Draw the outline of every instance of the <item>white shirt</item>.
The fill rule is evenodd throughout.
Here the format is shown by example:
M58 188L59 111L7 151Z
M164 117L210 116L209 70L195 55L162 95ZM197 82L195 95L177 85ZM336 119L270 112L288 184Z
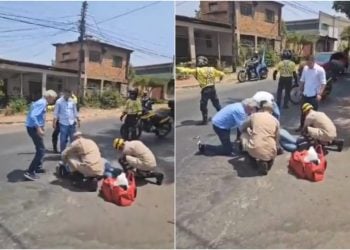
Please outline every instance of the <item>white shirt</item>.
M258 92L257 91L253 97L252 97L259 105L262 101L266 101L272 104L273 104L274 100L274 96L270 93L265 91L259 91Z
M319 65L315 63L313 69L311 69L306 65L304 66L302 74L300 81L305 82L303 95L307 97L313 97L319 94L319 91L321 87L321 85L325 85L327 84L326 79L326 74L324 68Z

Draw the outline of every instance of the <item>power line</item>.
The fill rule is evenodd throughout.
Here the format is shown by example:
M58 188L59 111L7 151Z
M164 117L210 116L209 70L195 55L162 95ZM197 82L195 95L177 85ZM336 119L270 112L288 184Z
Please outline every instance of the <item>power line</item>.
M156 4L160 3L160 1L155 1L157 2L153 2L149 4L134 9L120 14L106 19L98 22L96 23L99 24L104 23L127 15L141 10L147 8Z

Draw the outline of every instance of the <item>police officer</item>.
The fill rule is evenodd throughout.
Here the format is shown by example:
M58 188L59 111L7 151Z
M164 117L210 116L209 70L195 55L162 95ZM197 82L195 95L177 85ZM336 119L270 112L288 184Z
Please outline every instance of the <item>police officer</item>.
M215 85L215 81L217 77L220 77L220 81L224 77L224 73L218 70L213 67L208 67L208 59L202 55L197 58L196 68L192 69L191 68L177 67L178 72L183 73L192 74L196 78L199 83L201 91L200 109L202 113L202 123L203 125L207 124L208 120L208 111L207 106L209 98L217 111L221 110L221 106L216 92Z
M136 139L137 135L136 129L136 125L138 120L138 118L142 113L142 108L141 101L137 98L138 94L138 90L134 89L136 88L131 88L129 91L129 97L127 101L126 102L123 114L121 115L120 120L121 120L121 122L126 115L125 121L125 125L127 136L128 138L129 136L129 132L131 128L132 135L132 139Z
M288 104L290 100L290 92L292 87L293 81L293 76L295 80L297 83L297 78L296 67L295 63L291 60L292 58L292 54L287 51L283 51L282 55L281 56L282 61L279 62L276 69L273 74L273 79L276 80L276 76L279 70L280 76L278 84L277 95L277 104L281 109L281 103L283 89L285 92L284 99L283 108L288 108Z

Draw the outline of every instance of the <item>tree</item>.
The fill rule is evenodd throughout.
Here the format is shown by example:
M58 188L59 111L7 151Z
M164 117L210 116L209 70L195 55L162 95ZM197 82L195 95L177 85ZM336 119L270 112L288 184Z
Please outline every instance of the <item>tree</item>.
M292 47L295 52L299 55L301 55L301 53L303 50L305 45L314 43L318 40L318 36L315 35L303 34L293 32L287 33L287 43L294 45Z
M341 39L347 41L348 43L348 47L350 47L350 26L346 27L342 32L341 35Z
M335 1L333 2L333 6L332 8L338 12L340 12L345 13L348 18L350 18L350 2L348 1Z
M142 88L141 89L141 93L142 91L146 91L149 93L155 88L164 86L164 80L162 79L152 78L148 77L136 76L134 79L134 86Z

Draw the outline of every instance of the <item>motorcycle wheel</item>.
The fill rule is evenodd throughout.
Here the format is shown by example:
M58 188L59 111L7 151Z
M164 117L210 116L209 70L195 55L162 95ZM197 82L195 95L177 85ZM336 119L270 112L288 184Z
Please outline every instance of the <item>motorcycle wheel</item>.
M155 133L159 138L163 138L164 137L170 133L172 129L172 124L169 122L163 124L158 128L156 129Z
M267 70L262 70L260 73L261 80L262 79L267 79L268 74Z
M239 72L237 77L239 82L243 82L247 80L247 73L243 70L239 71Z
M293 86L290 92L290 100L293 104L297 105L301 103L302 99L302 93L299 86L295 85L296 86Z

